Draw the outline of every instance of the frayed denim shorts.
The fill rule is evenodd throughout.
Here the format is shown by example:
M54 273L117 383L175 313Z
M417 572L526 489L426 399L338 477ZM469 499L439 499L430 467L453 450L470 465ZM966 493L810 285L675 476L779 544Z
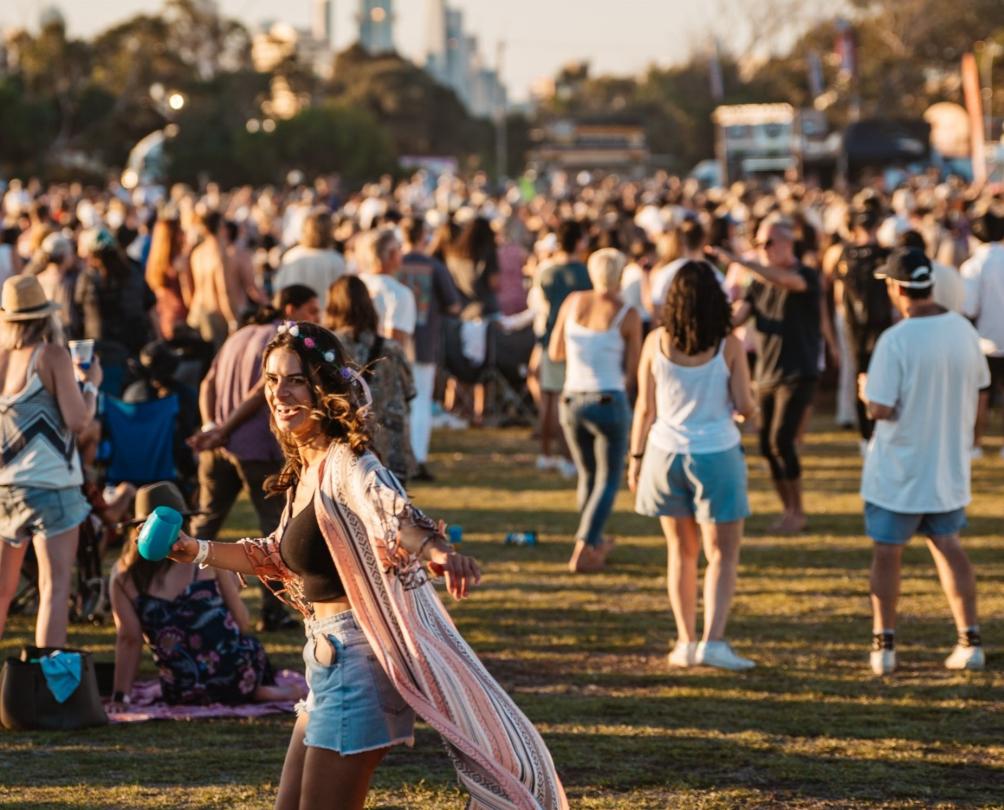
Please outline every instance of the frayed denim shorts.
M91 507L79 486L59 489L49 489L38 487L5 485L0 487L0 539L17 548L38 535L52 537L79 526L91 512Z
M297 706L298 713L305 712L308 716L304 745L328 749L347 755L402 744L413 745L415 714L387 677L350 610L330 617L306 622L307 639L303 654L309 690L308 697Z

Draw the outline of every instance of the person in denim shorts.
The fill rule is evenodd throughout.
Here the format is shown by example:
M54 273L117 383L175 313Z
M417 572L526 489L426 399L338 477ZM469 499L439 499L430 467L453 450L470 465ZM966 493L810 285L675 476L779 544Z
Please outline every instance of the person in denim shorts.
M860 393L876 426L865 457L861 486L866 532L874 542L870 586L873 615L873 635L869 666L877 676L892 673L897 665L895 643L902 549L915 533L925 535L955 622L958 642L944 663L949 670L980 670L986 665L977 615L975 576L959 534L966 524L965 507L970 502L970 455L979 392L989 384L990 373L975 329L965 318L938 305L933 298L934 282L931 260L920 250L903 248L895 250L875 275L886 280L889 297L904 319L881 334L866 373L859 378Z
M744 521L749 514L746 468L735 416L746 419L755 412L746 357L741 341L731 334L731 312L714 268L707 261L689 261L676 272L661 313L662 325L651 333L644 344L639 369L639 391L632 431L628 484L636 496L636 512L659 518L668 543L669 595L677 627L677 642L668 659L671 666L707 665L732 670L751 669L755 663L734 653L723 635L736 584L739 550ZM705 578L705 622L700 642L696 633L697 565L702 539L708 562Z
M87 370L75 368L68 351L62 344L61 328L54 315L59 305L47 300L36 276L13 276L3 284L0 320L0 452L0 637L16 590L28 540L33 541L39 565L39 605L34 642L41 647L66 646L71 576L81 524L91 510L81 491L83 480L76 438L92 421L103 371L96 356Z
M343 581L322 528L322 469L337 445L369 446L368 421L352 401L354 386L364 386L346 351L331 333L315 324L285 322L264 351L264 392L273 428L286 460L279 474L266 482L266 492L285 492L288 500L279 527L271 537L234 544L196 540L183 533L173 548L170 558L260 576L283 583L282 594L305 615L306 642L303 653L310 693L297 707L298 716L283 768L276 805L281 810L335 805L346 810L362 810L372 774L391 746L413 743L415 712L396 689L364 633L349 598L350 584ZM414 509L421 520L401 520L399 542L405 548L445 570L452 595L460 599L481 576L475 561L454 551L433 522Z

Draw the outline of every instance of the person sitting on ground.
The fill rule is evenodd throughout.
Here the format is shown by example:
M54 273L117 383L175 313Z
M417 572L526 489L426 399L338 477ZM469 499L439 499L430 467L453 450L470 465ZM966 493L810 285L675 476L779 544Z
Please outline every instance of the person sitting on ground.
M247 634L251 616L240 596L238 579L233 573L165 559L154 563L141 557L136 542L127 542L112 571L110 585L112 609L116 628L116 646L113 703L126 705L140 665L144 640L149 647L158 666L163 698L169 704L237 703L300 699L304 695L300 688L277 686L269 659L260 641ZM157 506L170 507L185 515L189 514L180 491L170 481L143 486L136 494L136 518L131 525L140 525Z
M645 341L639 368L639 393L632 430L628 484L637 497L636 512L659 518L668 543L668 590L679 636L668 662L673 667L704 665L733 670L751 669L755 663L734 653L723 637L735 586L744 519L750 514L747 496L747 471L734 413L746 420L755 412L749 369L742 342L731 333L731 309L714 268L706 261L688 261L676 270L661 316L662 324ZM698 559L702 540L708 561L705 577L705 617L702 640L697 642L696 627Z
M363 376L373 393L374 407L374 444L377 455L404 486L416 467L410 439L409 402L414 398L416 391L410 365L399 343L378 334L378 318L367 288L359 277L344 276L333 284L329 293L324 326L332 331L355 364L363 370Z

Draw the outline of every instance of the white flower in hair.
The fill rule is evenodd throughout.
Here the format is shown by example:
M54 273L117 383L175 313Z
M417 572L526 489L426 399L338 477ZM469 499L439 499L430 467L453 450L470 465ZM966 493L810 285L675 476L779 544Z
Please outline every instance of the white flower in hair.
M288 323L284 322L278 326L277 330L277 334L283 334L287 332L289 327L288 328Z
M335 355L333 351L329 350L323 354L324 360L328 363L333 363L335 360Z
M294 323L288 329L289 334L294 337L299 337L299 331L298 324Z

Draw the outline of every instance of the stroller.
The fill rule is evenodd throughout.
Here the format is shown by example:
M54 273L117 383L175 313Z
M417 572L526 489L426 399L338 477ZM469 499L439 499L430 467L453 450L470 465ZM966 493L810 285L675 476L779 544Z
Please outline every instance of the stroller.
M498 427L533 425L536 418L536 410L526 385L528 366L534 343L532 328L507 332L497 320L475 321L463 321L459 319L447 319L444 330L444 363L446 372L459 382L469 385L484 385L486 389L484 420L486 424Z

